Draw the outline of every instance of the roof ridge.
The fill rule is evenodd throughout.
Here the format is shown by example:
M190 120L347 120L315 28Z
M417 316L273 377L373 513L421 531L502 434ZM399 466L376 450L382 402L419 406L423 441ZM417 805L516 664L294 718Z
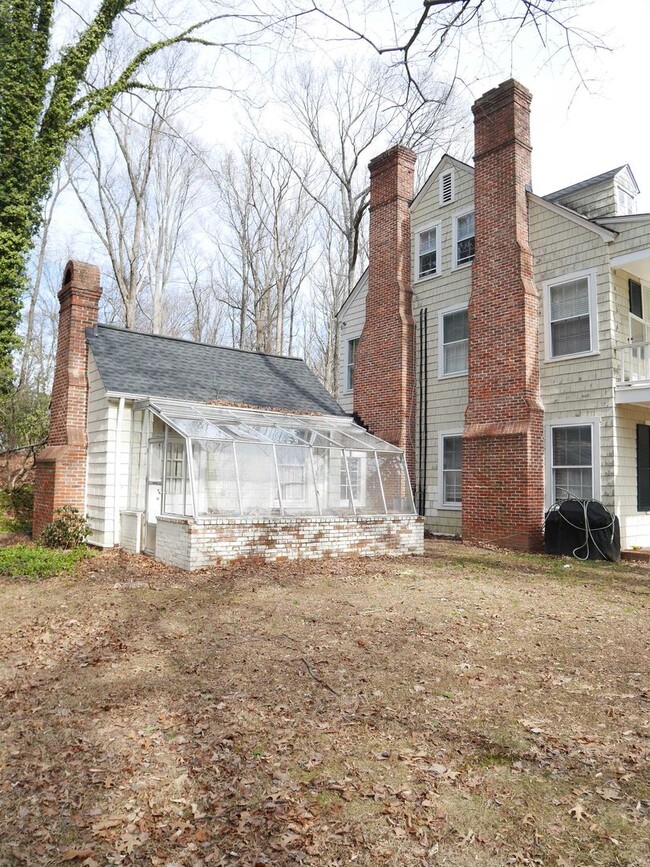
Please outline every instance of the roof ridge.
M304 363L304 358L297 356L290 356L252 350L241 349L241 348L208 343L201 341L194 341L186 338L150 333L115 325L108 323L97 323L93 327L118 331L127 334L131 334L151 338L168 340L186 344L243 353L251 355L271 357L286 360L299 361Z

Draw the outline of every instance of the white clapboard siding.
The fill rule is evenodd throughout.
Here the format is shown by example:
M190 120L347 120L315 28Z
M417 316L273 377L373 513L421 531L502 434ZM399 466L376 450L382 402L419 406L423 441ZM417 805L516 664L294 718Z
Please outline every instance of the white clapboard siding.
M342 307L338 318L340 331L339 336L340 343L339 356L338 391L337 400L346 413L353 413L353 391L347 388L348 341L359 338L361 334L365 320L365 307L368 285L368 276L367 270L357 283L349 297Z

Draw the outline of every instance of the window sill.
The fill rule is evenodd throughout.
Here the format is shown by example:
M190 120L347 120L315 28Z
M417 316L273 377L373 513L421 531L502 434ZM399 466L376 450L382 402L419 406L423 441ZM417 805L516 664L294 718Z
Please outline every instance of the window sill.
M443 373L438 376L438 380L441 381L451 379L457 379L463 377L467 377L469 371L465 370L466 371L462 371L453 373Z
M461 511L462 507L462 503L443 503L439 505L439 509L443 510L456 511Z
M577 359L593 357L600 355L600 351L597 350L591 351L547 358L544 359L544 363L548 364Z
M454 264L451 270L456 271L464 270L470 268L473 264L473 260L459 264Z
M421 283L437 278L443 275L441 271L436 272L422 277L416 277L414 280L414 284Z

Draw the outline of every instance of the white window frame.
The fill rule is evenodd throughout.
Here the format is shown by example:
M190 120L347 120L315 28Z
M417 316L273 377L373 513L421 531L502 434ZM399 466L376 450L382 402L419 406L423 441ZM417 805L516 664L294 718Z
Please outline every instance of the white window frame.
M454 202L456 197L455 194L455 173L454 169L449 169L442 172L439 177L439 206L446 206ZM444 182L444 178L449 175L451 178L450 187L451 185L451 195L448 201L445 201L443 196Z
M453 270L464 269L472 266L474 256L468 261L460 263L458 261L458 221L462 218L475 213L474 208L472 207L456 213L453 215L452 226L452 241L453 249L452 260L453 264L452 266Z
M460 511L462 508L462 502L446 502L444 495L445 491L444 478L444 440L447 438L462 438L462 429L448 430L439 432L438 453L438 465L439 489L438 498L439 508L443 509ZM461 471L461 485L462 483L462 469Z
M616 208L617 216L622 216L635 215L637 212L637 207L636 196L632 193L624 186L620 184L616 184Z
M358 342L361 336L359 335L346 338L346 347L344 379L345 386L344 391L347 395L353 393L353 377L351 384L350 369L354 370L354 365L351 365L350 360L350 354L351 344L356 341L357 348L358 350ZM356 351L355 353L355 359L356 357Z
M438 221L418 227L415 231L415 245L414 268L414 282L421 282L435 277L441 275L441 223ZM425 275L420 276L420 240L423 233L436 229L436 271Z
M596 417L568 417L545 422L545 437L546 491L545 499L547 508L555 502L554 491L553 437L553 430L557 428L578 427L591 427L592 459L592 499L599 500L601 488L600 471L600 419Z
M598 355L598 318L596 272L592 270L584 270L561 275L557 277L543 282L545 358L546 362L557 362L575 358ZM552 354L551 325L551 288L583 278L588 280L588 294L590 329L590 349L579 352L554 356Z
M468 371L467 367L464 371L445 372L444 337L444 319L447 315L468 309L468 305L464 303L440 310L438 316L438 379L446 379L467 376ZM468 344L468 361L469 359L469 342Z

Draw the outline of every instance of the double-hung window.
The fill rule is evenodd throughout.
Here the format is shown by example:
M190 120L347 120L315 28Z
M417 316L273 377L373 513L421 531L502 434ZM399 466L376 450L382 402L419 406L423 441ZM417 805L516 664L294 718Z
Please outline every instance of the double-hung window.
M459 508L461 504L461 490L462 472L461 468L462 454L462 436L458 434L442 434L440 446L441 486L441 505L444 507Z
M439 363L441 376L452 376L466 373L468 369L468 315L467 308L463 308L441 312L439 321L440 339L440 352Z
M553 500L563 500L571 496L581 499L591 499L597 496L597 482L594 471L596 464L594 459L596 451L595 436L595 423L573 423L565 425L554 425L550 426L551 480Z
M593 273L581 273L556 281L550 281L545 284L547 357L551 359L597 351L595 288L595 282Z
M475 249L475 236L474 211L454 217L454 267L459 267L469 264L473 261Z
M416 234L416 279L421 279L438 274L440 270L440 225L436 224L419 231Z
M346 374L346 391L353 391L354 381L354 373L356 354L359 341L359 338L354 338L347 341Z

